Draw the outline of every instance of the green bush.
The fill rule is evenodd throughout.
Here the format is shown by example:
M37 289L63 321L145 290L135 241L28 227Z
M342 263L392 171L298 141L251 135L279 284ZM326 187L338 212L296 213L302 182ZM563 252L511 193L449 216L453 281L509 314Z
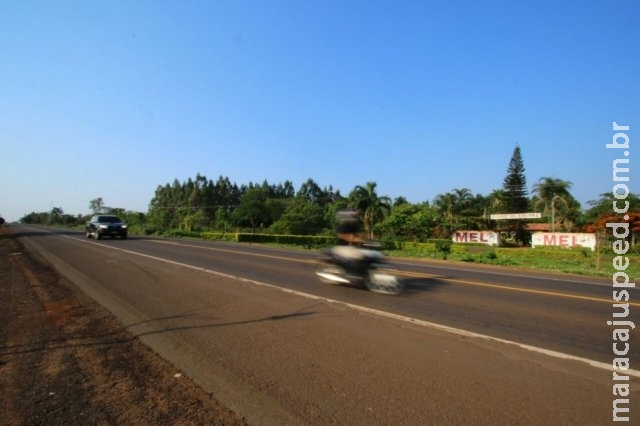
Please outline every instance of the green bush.
M233 233L223 233L207 232L203 232L200 234L201 238L210 240L219 241L232 241L237 242L238 238L237 234Z
M336 244L336 237L320 236L312 236L284 235L264 234L242 233L237 233L237 242L258 243L267 243L276 244L293 245L311 248L312 247L322 247Z
M201 234L200 232L191 231L187 231L175 229L174 230L170 230L163 233L162 232L162 236L173 238L179 237L200 238Z
M454 244L451 240L443 239L433 239L427 242L403 242L395 247L391 246L391 248L385 246L385 250L399 250L406 253L412 253L416 255L422 255L431 257L436 256L443 256L448 257L449 254L456 255L463 255L469 252L465 244Z
M462 261L471 263L476 261L476 259L474 255L466 253L459 259Z
M442 258L446 260L448 256L451 251L452 241L450 240L437 240L435 243L435 247L437 252L442 256Z

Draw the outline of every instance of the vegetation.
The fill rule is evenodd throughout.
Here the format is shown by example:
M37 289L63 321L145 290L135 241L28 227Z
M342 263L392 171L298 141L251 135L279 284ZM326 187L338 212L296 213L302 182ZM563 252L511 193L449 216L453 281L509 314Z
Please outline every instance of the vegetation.
M508 212L517 213L527 212L529 208L529 200L527 197L528 193L525 173L525 169L520 147L516 146L512 155L503 184L504 194L504 204Z
M525 169L520 147L516 146L512 155L503 184L503 193L504 199L502 203L509 213L525 213L529 211L530 207L530 201L528 198L528 193L525 173ZM521 220L511 220L506 223L506 230L510 231L514 236L515 241L522 244L528 244L529 240L529 236L524 229L525 223Z
M381 223L391 210L391 199L387 196L378 196L375 189L377 185L375 182L367 182L366 186L356 186L349 197L349 205L354 208L362 212L365 229L368 233L369 240L374 238L374 225Z
M107 206L101 197L90 200L88 207L92 214L101 213L116 214L128 222L132 234L187 236L206 238L302 245L306 247L316 247L333 243L336 211L347 208L358 209L367 238L381 241L384 247L392 251L402 250L403 254L453 259L479 263L508 264L530 267L546 267L532 262L534 257L543 258L556 265L547 267L558 270L603 270L611 263L609 258L613 231L605 225L610 222L629 223L628 241L632 251L636 251L635 241L640 230L640 196L629 193L624 201L629 203L626 215L614 213L612 206L616 200L612 194L602 194L598 200L590 201L585 211L570 193L571 182L553 177L541 177L532 188L532 196L528 197L524 164L520 147L515 146L502 187L486 195L474 194L469 188L455 188L428 201L411 203L401 196L392 201L388 196L378 194L376 182L370 181L355 187L346 197L331 187L322 187L310 178L296 190L292 182L273 184L267 182L238 185L227 177L219 176L215 182L200 174L183 182L176 180L157 187L146 214ZM541 212L540 223L546 223L555 231L596 233L602 250L595 253L573 250L571 255L548 254L540 249L505 252L502 248L451 245L451 237L457 230L490 230L500 232L505 245L527 246L531 234L522 220L494 221L489 219L492 213L533 212ZM83 227L89 216L64 214L62 207L53 207L50 212L28 214L20 220L25 223Z
M571 186L571 182L549 177L543 177L533 187L534 196L533 201L534 206L538 207L543 206L543 213L550 216L550 231L554 233L556 221L571 227L575 220L576 206L579 210L579 203L573 198L569 192Z

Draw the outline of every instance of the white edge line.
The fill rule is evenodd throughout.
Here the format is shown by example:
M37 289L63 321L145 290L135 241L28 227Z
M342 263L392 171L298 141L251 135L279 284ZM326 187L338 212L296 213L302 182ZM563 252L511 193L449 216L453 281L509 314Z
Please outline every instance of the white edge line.
M277 290L281 292L319 301L342 305L354 310L392 319L461 336L492 341L515 346L528 351L541 354L560 359L580 362L601 370L613 371L613 365L538 347L469 331L431 322L404 316L324 297L280 287L275 285L212 270L166 259L125 249L99 244L100 246L126 253L135 255L205 273L242 282ZM631 369L621 371L630 376L640 378L640 371ZM61 235L61 237L84 243L90 243L73 237Z

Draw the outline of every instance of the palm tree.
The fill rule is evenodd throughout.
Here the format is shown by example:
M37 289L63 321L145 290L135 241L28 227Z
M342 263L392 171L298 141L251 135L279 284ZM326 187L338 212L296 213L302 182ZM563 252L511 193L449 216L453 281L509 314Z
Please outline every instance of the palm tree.
M440 194L434 199L434 206L440 213L443 216L446 227L447 226L448 232L453 232L453 228L459 226L459 217L464 216L469 212L466 211L474 199L473 194L468 188L457 188L448 193ZM468 219L465 223L468 225Z
M555 227L556 205L557 202L561 202L565 207L569 207L569 201L571 197L569 190L572 184L571 182L549 177L542 177L533 187L533 192L540 199L535 203L536 209L540 204L544 204L544 213L550 213L551 228L551 232L553 232Z
M453 188L454 204L453 209L456 216L454 220L457 226L459 223L459 218L461 217L465 218L464 225L468 227L469 219L469 207L471 207L472 202L474 198L473 193L467 188Z
M433 201L434 206L440 213L444 218L446 222L451 222L454 215L453 211L455 203L455 196L451 192L447 192L443 194L438 194Z
M364 225L369 234L369 239L373 239L373 228L376 223L381 222L384 218L391 210L391 199L387 196L378 196L376 190L377 183L373 182L367 182L365 186L356 186L349 196L350 205L363 213L364 217Z

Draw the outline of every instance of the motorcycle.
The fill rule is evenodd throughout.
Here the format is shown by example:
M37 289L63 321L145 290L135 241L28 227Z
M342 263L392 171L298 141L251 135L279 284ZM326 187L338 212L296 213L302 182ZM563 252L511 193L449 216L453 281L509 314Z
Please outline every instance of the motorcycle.
M320 280L326 283L338 284L355 285L377 293L397 295L403 291L403 285L385 259L383 254L375 250L350 246L337 246L326 251L325 256L321 261L316 273Z

